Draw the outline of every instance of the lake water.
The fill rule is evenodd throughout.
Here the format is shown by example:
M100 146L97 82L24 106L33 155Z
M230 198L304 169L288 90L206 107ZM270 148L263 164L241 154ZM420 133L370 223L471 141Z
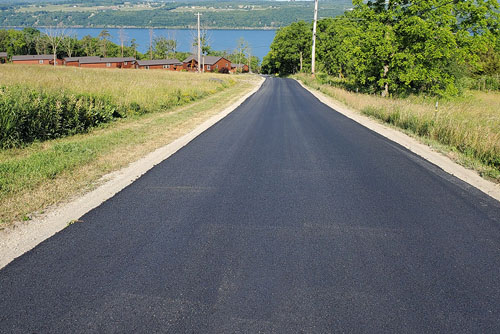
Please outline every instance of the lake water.
M238 40L242 37L247 41L251 49L251 54L259 57L261 61L264 56L269 52L270 45L274 38L276 31L272 30L208 30L209 42L213 50L230 52L236 49ZM153 29L153 36L162 36L177 40L177 51L194 52L192 45L193 41L197 34L197 30L165 29ZM129 28L124 30L129 43L131 39L135 39L138 45L138 49L141 53L145 53L149 47L149 29L139 28ZM102 30L101 28L71 28L68 34L75 35L80 39L86 35L97 37ZM119 29L113 29L111 28L107 29L111 35L111 39L114 43L119 44Z

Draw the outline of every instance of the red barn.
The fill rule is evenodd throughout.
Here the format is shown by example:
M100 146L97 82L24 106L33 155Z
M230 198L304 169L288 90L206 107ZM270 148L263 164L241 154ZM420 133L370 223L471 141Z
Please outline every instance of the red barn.
M125 57L123 58L109 58L87 59L80 59L79 61L80 67L93 68L134 68L136 60L132 57Z
M88 56L84 57L67 57L63 59L63 62L65 66L69 66L78 67L80 66L80 60L100 60L100 57L96 56Z
M0 52L0 63L5 63L7 62L8 56L7 52Z
M54 65L54 56L52 55L18 55L16 56L12 56L12 62L15 64L27 64L36 65L34 64L43 65ZM56 59L56 65L62 65L62 62L63 63L61 59Z
M137 60L136 63L135 67L139 69L164 69L174 71L179 71L183 69L183 63L176 59L164 59L162 60Z
M213 56L202 56L202 66L203 70L207 72L211 72L224 71L223 69L227 69L227 74L231 69L231 62L223 57ZM191 54L183 63L184 69L190 71L197 71L198 67L197 56Z

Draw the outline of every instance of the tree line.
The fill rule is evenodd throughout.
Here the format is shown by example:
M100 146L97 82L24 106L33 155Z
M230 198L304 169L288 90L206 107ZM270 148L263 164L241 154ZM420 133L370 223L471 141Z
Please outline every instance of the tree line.
M499 89L500 59L499 5L497 0L373 0L367 1L353 0L354 9L338 17L319 19L317 27L317 70L334 78L329 79L331 83L345 88L384 95L398 95L428 93L437 95L450 96L459 94L462 88L475 79L487 77L496 82L495 88ZM312 25L301 20L277 31L269 53L263 60L262 69L267 73L291 74L301 71L311 71Z
M177 41L173 38L162 36L155 36L151 28L149 43L147 52L142 53L137 50L138 46L136 39L128 39L125 29L120 29L118 34L119 44L112 42L110 32L104 28L96 38L88 35L80 39L62 28L48 28L43 32L34 28L25 28L21 30L0 30L0 51L4 51L11 55L28 55L55 54L56 58L88 56L113 57L133 57L140 60L175 58L182 61L192 53L177 50ZM255 73L259 68L259 57L250 56L250 47L244 39L239 40L235 49L231 52L213 50L210 45L210 40L208 33L204 31L201 38L202 54L212 56L222 56L235 63L251 64L251 68ZM195 37L192 44L194 50L197 46L197 40Z
M173 39L169 39L163 36L152 38L147 52L143 54L137 50L138 45L136 39L128 39L124 30L120 30L119 35L120 44L114 43L110 40L111 36L108 30L103 29L96 38L89 35L79 39L68 31L62 28L48 28L43 32L34 28L25 28L21 30L5 29L0 30L0 50L5 51L10 55L30 55L51 54L55 53L57 58L87 56L116 57L134 57L137 59L162 59L177 56L185 59L189 54L188 52L179 52L176 50L177 42Z

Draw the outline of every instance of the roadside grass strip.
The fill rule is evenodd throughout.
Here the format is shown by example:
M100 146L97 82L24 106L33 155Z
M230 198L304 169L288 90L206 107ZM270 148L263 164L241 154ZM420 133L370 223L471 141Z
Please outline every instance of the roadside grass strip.
M500 184L500 92L467 91L464 96L446 100L438 100L434 97L412 96L405 98L383 98L379 96L350 92L344 89L320 83L309 75L300 74L292 77L301 81L306 85L319 91L339 101L365 115L372 117L397 128L414 137L418 138L463 166L477 171L482 177Z

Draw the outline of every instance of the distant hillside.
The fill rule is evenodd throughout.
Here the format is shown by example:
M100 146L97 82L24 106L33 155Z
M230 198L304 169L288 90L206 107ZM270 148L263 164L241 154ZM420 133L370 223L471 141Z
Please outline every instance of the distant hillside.
M71 27L139 27L192 28L196 23L194 13L199 12L203 14L202 19L204 28L240 28L273 29L288 25L296 21L302 20L311 21L313 17L313 1L294 1L290 2L276 1L240 1L236 2L220 1L209 1L169 2L160 1L150 2L124 1L111 0L83 1L52 0L45 2L26 0L2 0L0 6L0 27L37 27L52 26L60 24ZM340 15L352 6L352 2L347 0L321 1L320 6L320 17L331 17Z

